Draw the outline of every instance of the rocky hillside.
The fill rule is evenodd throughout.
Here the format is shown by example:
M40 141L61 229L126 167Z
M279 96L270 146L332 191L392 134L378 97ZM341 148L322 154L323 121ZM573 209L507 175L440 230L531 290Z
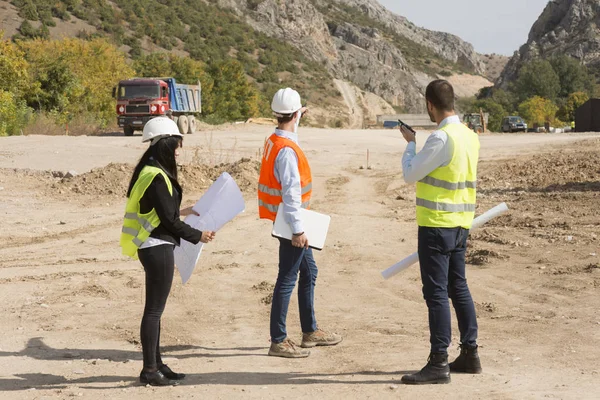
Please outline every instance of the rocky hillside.
M248 74L267 93L275 85L307 80L304 91L316 90L320 93L310 99L312 103L322 103L322 119L331 111L341 116L345 126L358 126L374 119L376 113L390 113L394 109L406 112L424 112L423 93L425 85L432 79L457 75L485 75L486 65L470 44L453 35L419 28L403 17L391 13L375 0L204 0L142 1L138 0L56 1L51 3L40 0L15 0L11 2L0 0L0 13L8 35L17 34L25 18L31 21L34 30L45 24L51 37L82 35L82 31L95 35L112 36L133 58L141 52L165 50L203 60L234 55L244 63ZM271 38L279 43L269 42L262 37ZM476 87L461 92L476 91Z
M600 29L598 25L598 17L600 13L600 3L595 0L555 0L550 1L530 31L528 41L515 54L506 66L496 84L505 89L511 81L516 79L520 67L526 62L536 58L549 58L555 55L566 54L578 59L597 75L600 70Z
M221 5L231 8L244 17L246 21L256 29L290 43L300 49L310 58L326 65L334 77L351 83L363 91L376 94L397 108L410 112L423 112L423 90L428 81L439 75L447 76L459 72L481 74L485 73L485 65L471 45L453 35L419 28L403 17L393 14L375 0L295 0L284 2L273 0L245 0L219 0Z

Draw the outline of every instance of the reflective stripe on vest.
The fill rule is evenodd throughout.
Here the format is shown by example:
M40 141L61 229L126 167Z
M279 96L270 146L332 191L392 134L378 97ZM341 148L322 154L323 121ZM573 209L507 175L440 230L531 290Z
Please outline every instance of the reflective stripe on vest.
M153 230L160 224L160 220L154 208L148 214L140 214L140 201L157 174L162 174L162 175L172 196L172 185L170 180L164 171L160 168L149 166L145 166L142 170L136 182L133 187L127 202L121 234L120 244L124 255L137 259L137 251L148 238Z
M275 177L275 162L279 153L283 148L288 147L295 151L298 160L298 169L300 174L301 196L301 208L309 208L312 191L312 179L310 167L307 159L304 153L296 143L289 139L274 134L265 142L258 187L258 198L259 214L260 218L275 220L279 206L282 202L282 187Z
M282 191L278 189L269 188L269 187L263 184L259 184L257 189L261 192L265 193L272 196L282 196ZM301 195L305 195L312 191L312 183L310 183L304 187L301 188Z
M448 140L453 150L452 159L447 166L439 167L417 183L417 221L419 226L434 227L462 227L470 230L476 207L477 167L480 146L478 135L462 124L449 124L441 128L448 136Z

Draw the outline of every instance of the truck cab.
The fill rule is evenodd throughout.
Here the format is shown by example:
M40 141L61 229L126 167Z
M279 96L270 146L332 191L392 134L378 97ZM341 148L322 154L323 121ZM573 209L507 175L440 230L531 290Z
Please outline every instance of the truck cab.
M132 136L136 130L141 130L150 119L160 116L167 116L173 119L178 125L181 134L192 133L196 132L196 117L201 113L201 95L200 84L196 85L184 85L176 83L175 78L134 78L118 82L118 86L114 88L113 92L116 102L117 119L119 126L123 129L125 136Z

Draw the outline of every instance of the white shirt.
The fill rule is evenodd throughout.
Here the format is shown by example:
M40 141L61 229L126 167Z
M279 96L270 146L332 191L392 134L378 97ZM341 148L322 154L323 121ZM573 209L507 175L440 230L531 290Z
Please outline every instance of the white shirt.
M167 244L168 245L173 245L173 243L160 239L152 237L148 237L143 243L140 247L140 249L143 249Z
M298 158L295 151L289 147L285 147L279 152L275 161L274 174L278 182L282 185L283 213L285 220L291 227L293 233L299 233L304 232L303 225L300 216L300 211L302 203L300 174L298 164ZM298 144L298 135L292 132L276 129L275 132L276 135L293 141L294 143Z
M446 166L451 162L453 153L452 143L445 132L441 130L445 125L452 124L461 123L459 117L455 115L445 119L439 124L438 129L430 135L420 152L416 153L416 142L409 142L402 157L402 166L404 179L406 183L415 183L426 177L426 176L439 167Z

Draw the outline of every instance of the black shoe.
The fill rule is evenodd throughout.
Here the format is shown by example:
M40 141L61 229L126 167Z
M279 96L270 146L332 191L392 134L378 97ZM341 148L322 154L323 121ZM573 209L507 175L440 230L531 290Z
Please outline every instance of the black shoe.
M410 375L404 375L401 380L402 383L418 385L423 384L446 384L451 382L449 365L447 361L448 357L447 353L431 353L429 357L427 365L417 373Z
M162 364L158 369L166 378L173 380L180 380L184 379L186 375L183 373L179 373L173 372L166 364Z
M173 386L178 385L178 382L169 379L163 375L160 371L150 372L146 372L142 371L140 374L140 383L153 386Z
M455 359L455 361L449 364L450 368L450 371L460 373L478 374L482 373L482 369L479 356L478 355L478 345L472 346L460 345L461 351L460 355Z

